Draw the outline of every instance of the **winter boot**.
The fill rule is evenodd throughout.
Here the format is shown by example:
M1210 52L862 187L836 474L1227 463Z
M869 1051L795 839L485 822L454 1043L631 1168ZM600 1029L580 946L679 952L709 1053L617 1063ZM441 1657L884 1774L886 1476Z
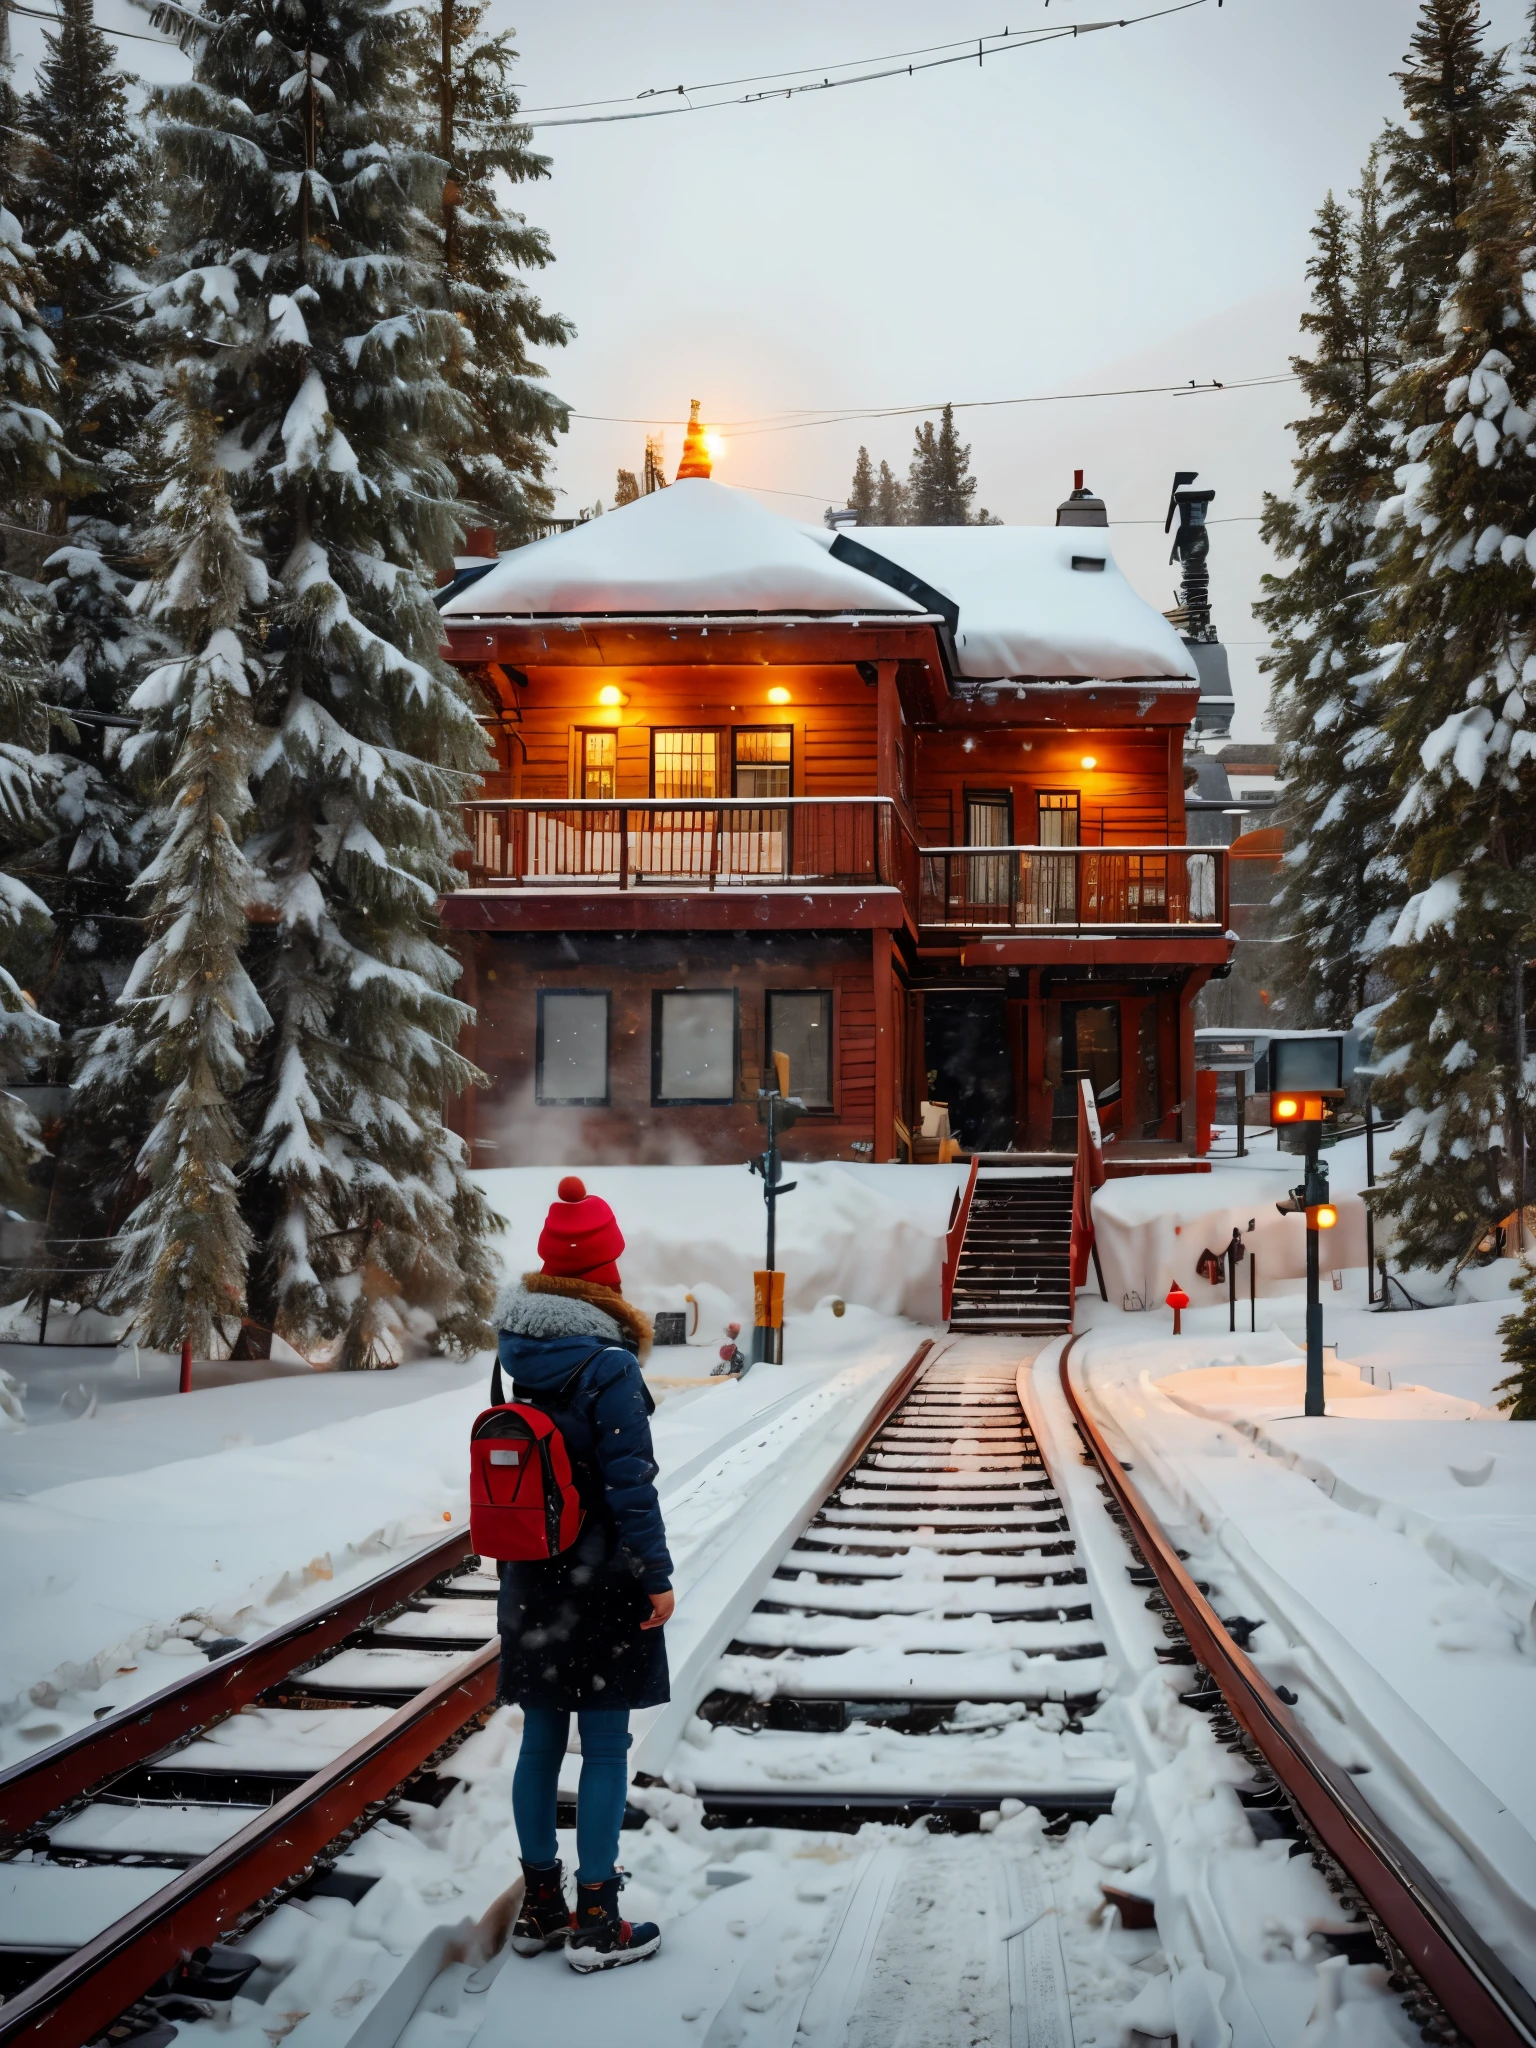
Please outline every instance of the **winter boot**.
M618 1967L650 1957L660 1948L660 1929L653 1923L631 1923L619 1917L618 1894L625 1880L621 1873L602 1882L578 1885L576 1910L566 1954L571 1969L585 1973Z
M534 1866L522 1861L525 1891L522 1907L509 1937L511 1949L520 1956L532 1956L565 1944L572 1931L573 1919L563 1894L563 1867L558 1861L550 1866Z

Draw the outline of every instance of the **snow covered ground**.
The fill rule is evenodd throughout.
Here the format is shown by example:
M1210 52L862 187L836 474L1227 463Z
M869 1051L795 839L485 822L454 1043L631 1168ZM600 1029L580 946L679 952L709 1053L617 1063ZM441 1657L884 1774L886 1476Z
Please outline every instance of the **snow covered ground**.
M1219 1588L1219 1607L1263 1620L1251 1649L1266 1677L1300 1695L1299 1714L1528 1985L1536 1986L1536 1776L1527 1735L1536 1706L1536 1433L1431 1385L1412 1386L1397 1353L1392 1389L1355 1378L1342 1344L1324 1419L1301 1414L1301 1353L1281 1329L1170 1336L1166 1318L1101 1314L1073 1353L1096 1405L1122 1436L1142 1487L1191 1558L1190 1569ZM1452 1326L1480 1312L1476 1304L1375 1320L1379 1327Z

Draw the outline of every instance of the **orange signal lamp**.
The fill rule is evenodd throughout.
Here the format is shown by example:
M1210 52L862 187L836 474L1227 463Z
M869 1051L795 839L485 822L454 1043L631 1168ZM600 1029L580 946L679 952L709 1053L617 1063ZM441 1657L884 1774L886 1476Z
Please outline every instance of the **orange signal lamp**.
M1165 1298L1166 1305L1173 1309L1174 1321L1173 1335L1181 1335L1181 1312L1190 1305L1190 1298L1175 1280L1171 1286Z
M1303 1122L1322 1122L1325 1115L1325 1099L1322 1094L1300 1094L1284 1093L1273 1096L1271 1104L1271 1119L1274 1124L1287 1124Z
M1306 1210L1307 1227L1317 1230L1329 1229L1335 1226L1338 1220L1337 1208L1330 1204L1318 1204Z

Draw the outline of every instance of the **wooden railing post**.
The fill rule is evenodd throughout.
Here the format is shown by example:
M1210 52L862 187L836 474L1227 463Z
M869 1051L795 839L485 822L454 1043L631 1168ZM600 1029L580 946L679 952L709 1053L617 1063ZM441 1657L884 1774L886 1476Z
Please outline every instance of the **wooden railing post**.
M619 827L619 889L627 890L629 885L628 806L621 806L618 813Z

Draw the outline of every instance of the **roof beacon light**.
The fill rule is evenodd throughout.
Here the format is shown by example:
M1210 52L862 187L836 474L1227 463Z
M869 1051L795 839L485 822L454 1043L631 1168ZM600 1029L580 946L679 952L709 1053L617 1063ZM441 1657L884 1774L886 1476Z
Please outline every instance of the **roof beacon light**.
M712 464L712 452L708 444L709 429L700 419L700 400L690 400L690 414L685 433L682 454L676 480L710 479Z

